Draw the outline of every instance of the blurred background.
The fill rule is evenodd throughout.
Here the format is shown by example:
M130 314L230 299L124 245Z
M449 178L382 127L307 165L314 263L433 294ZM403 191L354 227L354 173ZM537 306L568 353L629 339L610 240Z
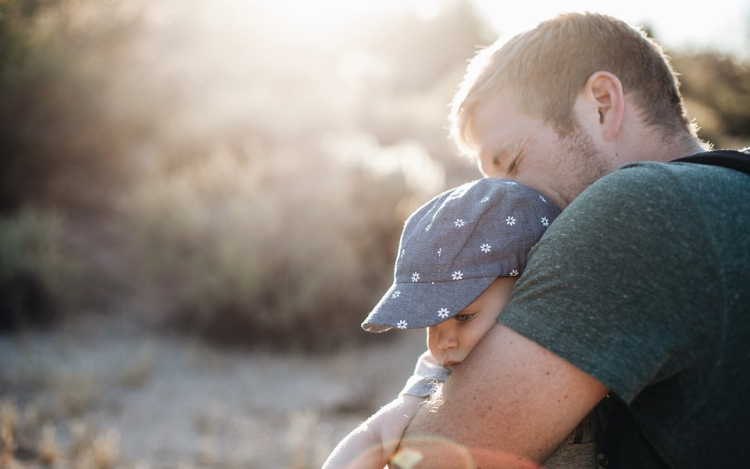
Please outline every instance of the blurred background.
M398 391L423 347L421 335L367 335L358 325L390 283L400 229L409 213L440 191L480 176L473 162L458 156L447 132L447 107L469 60L478 49L561 11L592 9L609 13L642 27L664 45L679 73L689 113L701 127L701 137L722 149L750 145L750 3L721 0L699 11L667 6L670 2L629 2L606 9L591 2L524 2L513 7L485 0L296 1L292 0L0 0L0 400L0 466L117 467L318 467L339 438Z

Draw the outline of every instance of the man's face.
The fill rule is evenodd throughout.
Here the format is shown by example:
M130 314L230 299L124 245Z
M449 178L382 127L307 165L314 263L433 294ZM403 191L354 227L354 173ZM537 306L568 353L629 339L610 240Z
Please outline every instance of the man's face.
M480 171L487 177L513 179L530 186L549 196L559 209L563 209L586 188L602 176L616 169L596 147L591 139L580 126L576 125L575 131L563 138L559 137L551 125L523 111L511 90L506 89L477 106L470 122L469 134L476 152Z

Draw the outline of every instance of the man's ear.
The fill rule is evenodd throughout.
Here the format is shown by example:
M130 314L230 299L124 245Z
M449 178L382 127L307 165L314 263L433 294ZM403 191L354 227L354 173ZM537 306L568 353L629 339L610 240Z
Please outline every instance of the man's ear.
M613 140L621 129L625 112L625 101L621 82L613 73L602 71L597 71L590 76L585 85L582 96L589 110L589 115L594 119L598 119L598 123L594 123L605 141Z

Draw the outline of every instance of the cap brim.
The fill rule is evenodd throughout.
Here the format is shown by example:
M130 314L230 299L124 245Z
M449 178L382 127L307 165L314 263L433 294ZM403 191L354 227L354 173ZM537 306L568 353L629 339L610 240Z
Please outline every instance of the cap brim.
M394 283L370 313L362 324L364 330L370 332L384 332L393 328L402 329L426 328L440 323L458 314L468 306L491 285L496 278L485 277L444 282L430 282Z

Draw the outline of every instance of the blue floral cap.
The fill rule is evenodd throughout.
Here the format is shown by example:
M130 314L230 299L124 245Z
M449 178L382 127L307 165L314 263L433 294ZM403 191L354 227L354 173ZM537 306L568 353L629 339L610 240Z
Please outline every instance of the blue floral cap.
M544 195L532 188L512 180L484 178L447 191L437 196L413 213L407 220L401 237L398 256L395 264L394 283L364 321L361 327L370 332L383 332L394 328L405 329L429 327L449 319L467 307L499 277L517 277L524 269L529 252L560 212Z

